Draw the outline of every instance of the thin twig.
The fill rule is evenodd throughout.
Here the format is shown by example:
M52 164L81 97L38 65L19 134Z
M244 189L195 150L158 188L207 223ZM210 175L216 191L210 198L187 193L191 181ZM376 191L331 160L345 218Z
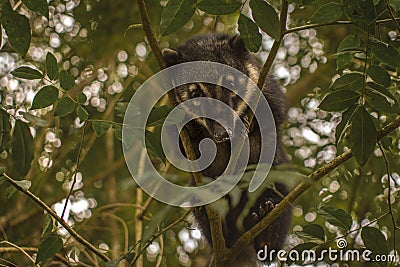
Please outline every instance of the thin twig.
M135 212L135 243L141 242L139 241L142 240L143 234L143 220L139 219L139 217L142 213L142 209L136 209ZM138 169L138 176L142 175L144 171L145 161L147 154L146 150L143 147L141 150ZM136 205L141 206L142 206L143 198L143 192L141 188L137 186L136 193ZM138 259L138 260L136 264L137 267L143 267L144 262L143 261L143 256L141 255ZM140 248L138 245L136 249L136 254L139 254L139 250Z
M6 244L12 247L26 256L35 266L40 266L37 264L35 264L35 260L26 252L26 249L8 241L1 241L0 244ZM1 250L5 248L0 248L0 252L2 252ZM7 249L6 247L5 249Z
M171 229L181 222L192 212L192 208L190 208L179 218L168 226L157 233L152 235L149 239L146 244L144 244L139 254L137 254L131 264L131 266L136 266L133 264L135 264L139 257L143 254L146 249L153 241L164 233Z
M28 190L25 190L21 187L9 176L5 173L2 173L2 178L3 176L6 180L8 182L13 186L19 191L23 193L35 202L46 211L58 222L69 232L69 234L85 247L90 250L100 258L104 261L106 262L110 260L107 256L98 251L96 247L94 247L91 243L86 240L80 235L66 222L60 217L56 214L56 212L52 209L38 197L32 193Z
M159 238L160 242L160 248L157 262L156 263L155 267L160 267L162 262L164 250L164 240L162 235L161 234Z
M396 28L399 34L400 34L400 26L395 17L394 16L392 9L388 0L385 0L385 2L386 8L392 21Z
M64 217L65 213L68 203L69 199L71 195L77 180L76 177L80 162L80 158L82 149L83 149L83 145L86 127L87 127L87 122L84 123L83 130L81 140L77 157L76 163L76 167L74 172L73 173L72 177L73 181L70 189L66 198L65 205L64 205L61 217L64 221Z
M287 33L286 28L288 9L288 1L284 0L282 2L282 8L280 14L280 31L281 33L279 39L275 40L270 51L268 55L268 57L262 68L259 79L257 85L261 90L263 88L269 72L276 56L276 55L286 33Z
M378 142L378 145L383 157L387 174L387 178L388 194L387 198L389 210L389 215L390 213L391 220L393 227L393 250L396 251L396 232L397 228L396 224L396 220L394 217L393 209L392 205L391 196L391 187L390 183L392 179L389 168L389 162L384 150L381 144L381 142ZM395 182L394 179L393 182Z
M128 249L129 243L129 232L128 227L125 221L120 217L114 214L110 213L105 213L106 216L109 216L119 222L121 225L124 238L124 248L122 253L125 254L127 253L129 248Z
M38 252L38 248L32 247L19 247L14 244L12 244L11 247L0 247L0 253L8 253L17 252L21 252L21 250L25 252L31 252L36 253ZM70 262L59 254L57 254L53 257L68 266L70 263ZM4 241L0 242L0 243L4 243ZM79 262L80 264L82 263L80 262ZM8 241L7 243L9 243ZM34 264L34 261L33 262Z

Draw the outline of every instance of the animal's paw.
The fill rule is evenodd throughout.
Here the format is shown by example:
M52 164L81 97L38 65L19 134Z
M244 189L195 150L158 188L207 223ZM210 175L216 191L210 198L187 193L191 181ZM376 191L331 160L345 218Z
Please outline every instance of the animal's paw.
M272 199L268 198L267 200L259 204L257 208L256 206L251 214L251 215L253 222L256 223L259 221L269 213L275 206L275 205Z

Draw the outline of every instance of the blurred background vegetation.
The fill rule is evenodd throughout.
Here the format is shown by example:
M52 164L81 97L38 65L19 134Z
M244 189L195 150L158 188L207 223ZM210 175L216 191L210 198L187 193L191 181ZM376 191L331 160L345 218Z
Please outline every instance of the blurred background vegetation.
M85 127L81 116L73 112L61 118L54 116L54 106L30 110L35 93L49 81L41 79L30 80L16 77L9 72L22 65L42 71L46 70L46 56L49 51L56 57L59 69L67 72L77 83L67 92L72 98L83 97L82 106L88 113L90 119L122 122L123 105L143 82L157 72L159 68L143 32L136 2L123 0L104 1L96 0L49 0L49 18L32 11L19 1L11 2L15 10L29 19L32 32L32 41L25 57L21 57L7 42L7 35L3 28L0 55L0 87L2 109L12 116L12 126L16 120L28 121L33 138L33 158L28 173L18 177L18 158L24 158L24 151L11 157L9 148L5 147L0 156L2 164L12 178L31 181L30 191L50 206L61 216L68 193L72 191L64 216L68 223L87 240L114 261L109 266L124 266L135 258L138 241L142 241L143 257L138 266L205 266L209 256L209 248L201 235L191 214L180 220L186 210L170 207L151 199L137 187L125 165L118 128L110 129L100 136L92 127ZM363 54L351 56L345 66L337 66L338 46L348 35L359 34L362 38L361 47L365 47L366 34L350 23L294 31L286 35L277 54L272 71L286 92L289 108L283 139L292 164L314 170L328 162L351 146L354 141L347 135L336 145L335 129L341 118L341 112L327 112L318 107L334 80L344 73L363 70L364 64ZM318 224L324 229L326 245L337 246L334 239L348 232L327 221L318 211L321 206L327 205L346 211L352 218L351 231L366 225L378 228L388 241L382 244L390 254L399 246L399 238L395 239L395 227L393 223L398 217L400 178L400 131L396 130L382 141L383 150L376 146L367 164L361 168L353 158L339 167L316 183L293 204L292 227L285 246L286 251L309 240L310 236L298 234L306 225ZM51 221L42 208L22 194L3 184L0 188L0 266L27 266L34 265L26 254L36 257L37 250L46 238L46 233L55 233L62 239L62 248L44 254L48 256L57 252L56 256L43 258L43 266L59 265L105 266L102 260L71 237L63 227ZM180 29L166 36L159 37L160 48L175 47L194 35L216 31L237 35L239 11L229 15L215 16L197 9L190 20ZM289 28L305 25L320 6L333 1L309 1L289 1ZM378 25L375 36L399 49L399 37L392 21ZM158 36L161 15L168 1L147 0L146 4L154 31ZM262 31L262 47L255 54L261 63L265 61L274 40ZM392 121L396 115L370 110L378 130ZM399 99L399 68L387 68L392 78L388 89ZM348 248L362 249L365 245L358 230L347 234ZM384 0L373 0L380 19L389 19ZM389 1L395 17L399 17L400 4L397 0ZM279 11L280 1L267 1ZM248 15L250 11L246 2L241 13ZM384 151L389 166L390 182L383 155ZM394 211L389 215L388 197ZM164 230L179 219L178 223ZM44 245L51 247L57 242Z

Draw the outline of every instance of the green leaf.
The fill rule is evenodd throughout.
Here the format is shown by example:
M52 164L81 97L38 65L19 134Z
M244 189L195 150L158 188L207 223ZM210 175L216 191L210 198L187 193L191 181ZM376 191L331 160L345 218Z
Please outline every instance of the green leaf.
M87 101L87 97L83 92L79 92L77 95L77 102L81 104L83 104Z
M177 112L179 113L177 113L175 118L171 118L167 121L165 121L165 120L168 115L175 107L167 106L155 106L151 111L148 118L146 126L147 125L148 127L155 126L160 126L164 124L164 123L169 124L176 124L182 121L183 121L184 117L185 117L185 113L182 109L178 109Z
M339 45L337 51L338 52L342 52L353 48L358 49L360 49L360 45L361 41L359 36L356 34L354 35L349 35L344 39L342 41Z
M358 7L357 11L361 14L366 21L368 21L368 24L372 24L376 19L377 17L374 2L373 4L373 0L357 0L356 2L358 6Z
M111 126L112 124L112 122L106 121L93 121L92 123L92 127L95 132L96 136L99 137L100 137L106 133Z
M317 0L292 0L292 2L293 2L300 7L311 5L312 3L316 1Z
M390 76L386 70L380 66L375 65L368 67L367 73L374 81L385 86L389 86L391 82L391 80Z
M343 16L343 9L341 5L337 3L328 3L324 5L323 5L317 9L311 17L310 22L313 23L319 24L320 23L326 23L336 21Z
M0 186L8 182L6 178L5 177L0 175ZM5 168L6 167L0 167L1 171L0 173L2 174L6 171Z
M195 8L196 0L170 0L167 4L163 11L161 16L160 29L160 35L163 36L167 35L176 31L185 25L191 18L195 12Z
M382 63L394 68L399 68L400 66L400 55L398 51L394 47L381 42L376 40L372 40L370 43L370 47L373 53L378 60L382 62Z
M262 40L262 36L259 32L258 27L251 19L246 16L242 14L240 14L238 24L238 29L240 33L240 37L243 41L244 42L246 47L252 52L257 52L259 49L261 45Z
M124 117L126 111L128 106L129 102L118 102L115 107L114 109L115 115L115 116L120 117Z
M26 121L27 120L30 124L31 122L34 126L43 127L47 127L49 125L48 121L41 118L37 116L31 114L27 112L19 111L19 115L20 113Z
M203 11L208 14L213 15L225 15L232 14L239 10L242 5L240 2L233 0L234 1L218 0L203 0L196 4L196 8L197 8Z
M3 150L8 148L9 146L10 135L11 129L10 116L7 112L2 109L0 109L0 148Z
M351 16L351 20L352 24L356 26L357 28L366 33L371 35L375 35L375 23L371 23L370 21L366 19L362 16L354 14L354 15Z
M10 185L10 186L6 188L6 194L8 199L10 199L17 191L17 190L14 186Z
M366 90L365 93L366 98L365 98L367 103L376 110L389 114L398 114L400 111L399 106L397 102L392 102L392 103L383 95L379 93L378 93L374 90Z
M114 137L118 140L122 141L122 126L119 124L114 124L113 123L112 128L114 132Z
M63 90L67 91L71 89L75 86L75 81L74 77L67 72L68 71L62 70L59 74L60 85Z
M48 85L43 87L36 93L32 103L31 109L39 109L47 107L51 105L57 100L58 96L58 89L52 85Z
M166 158L161 144L161 136L152 132L146 130L145 135L145 141L148 152L156 158L159 159L165 163Z
M60 98L56 105L54 115L55 116L63 117L66 116L71 113L75 110L75 103L69 96L65 96L61 98Z
M322 101L319 106L319 108L323 109L323 110L332 112L333 111L341 111L348 108L354 104L359 100L360 96L360 95L353 91L347 90L338 90L340 91L335 91L326 96Z
M14 169L18 177L22 177L26 175L30 169L34 154L33 143L33 138L31 134L30 130L27 124L19 120L16 120L13 133L12 140L12 158L14 166Z
M350 51L353 50L360 50L360 37L357 35L350 35L343 39L339 46L337 50L338 53L337 58L337 69L341 69L342 68L346 65L353 59L354 55L354 51ZM345 52L348 51L347 53Z
M389 255L386 238L385 237L381 231L373 227L363 227L361 233L361 237L363 241L365 246L368 250L372 251L372 258L377 255ZM378 263L382 266L386 266L386 262L380 262Z
M310 224L305 226L304 226L302 231L300 232L296 232L296 234L307 239L312 240L325 241L325 237L324 230L320 225L316 224Z
M76 110L77 115L81 122L82 122L86 121L89 117L89 115L85 108L81 107L83 106L78 106Z
M351 74L346 74L339 78L335 80L331 87L332 90L352 90L354 91L361 90L363 86L364 82L364 77L362 74L358 73L349 73Z
M3 166L0 166L0 174L2 174L7 171L7 168ZM3 179L0 175L0 186L4 180L5 182L4 177Z
M47 0L22 0L23 3L32 11L36 12L41 15L49 19L49 9L48 5Z
M28 191L31 186L31 181L26 180L22 180L18 181L19 180L14 180L15 183L23 189L23 191Z
M325 218L327 222L339 228L343 229L347 231L351 229L352 223L352 217L347 212L342 209L340 209L330 206L324 206L319 209L319 214Z
M350 107L345 111L343 112L341 122L337 125L335 133L336 143L337 145L341 139L342 139L344 131L348 125L353 115L355 110L357 107L357 105L354 105Z
M358 8L357 5L356 1L352 0L342 0L342 5L344 12L345 15L349 18L351 18L354 13L357 9Z
M42 233L41 236L43 237L57 229L56 228L55 219L47 213L45 216L43 223L42 229Z
M396 97L388 90L384 87L378 84L372 82L368 82L366 85L366 89L375 91L385 96L391 100L391 101L395 103L395 105L398 105L398 101Z
M31 33L29 21L26 17L13 10L11 6L9 1L2 1L1 12L0 18L3 27L8 37L8 40L11 46L24 58L30 46L31 37Z
M353 144L352 145L352 152L358 164L362 166L366 164L367 161L371 154L374 150L377 139L377 133L374 122L372 118L368 112L362 107L360 107L353 116L352 121L352 125L350 133Z
M399 226L400 224L400 214L398 214L397 217L396 222L396 226Z
M41 262L52 257L58 253L63 247L63 243L61 237L56 234L51 234L46 237L41 243L39 247L36 259L35 264L39 264Z
M337 55L336 64L336 69L339 70L341 69L351 62L351 60L354 58L354 54L356 53L349 52L347 53L342 53Z
M398 12L400 9L400 1L396 0L389 0L390 5L393 7L396 12Z
M252 11L252 15L255 21L260 28L266 33L275 39L279 39L280 35L280 25L279 18L274 8L268 3L262 0L250 0L250 6Z
M21 66L11 72L12 75L18 78L26 79L31 80L38 79L42 79L44 75L37 70L30 67L25 66Z
M47 75L51 80L55 80L57 78L58 74L58 67L57 60L53 54L49 52L48 52L46 56L46 71Z

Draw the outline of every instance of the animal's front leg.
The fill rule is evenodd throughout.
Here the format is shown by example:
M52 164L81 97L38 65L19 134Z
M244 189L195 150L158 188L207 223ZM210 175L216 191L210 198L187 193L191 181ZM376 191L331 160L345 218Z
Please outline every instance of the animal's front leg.
M281 215L260 234L254 239L254 247L256 251L262 250L266 250L270 252L275 251L272 255L267 257L267 261L272 261L277 254L277 251L281 249L287 235L291 220L291 212L289 208ZM278 185L279 190L282 194L281 194L271 189L267 189L258 199L244 220L244 227L247 231L251 228L266 216L282 199L282 195L287 193L283 185Z

